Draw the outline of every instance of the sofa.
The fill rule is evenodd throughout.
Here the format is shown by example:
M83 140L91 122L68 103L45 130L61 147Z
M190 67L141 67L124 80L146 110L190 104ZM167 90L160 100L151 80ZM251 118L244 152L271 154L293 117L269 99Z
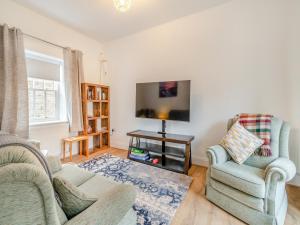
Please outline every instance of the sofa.
M92 225L135 225L137 219L136 214L132 207L134 203L136 195L135 188L129 185L117 183L99 175L91 173L71 164L61 165L60 160L56 157L49 157L47 163L53 177L59 176L70 182L87 195L96 197L96 202L72 218L68 218L60 206L59 202L56 197L51 181L37 157L24 146L16 144L17 145L0 146L0 224L11 225Z
M294 163L289 158L289 138L290 128L288 124L280 119L273 117L271 127L271 141L272 157L265 157L254 155L250 156L244 163L240 165L234 162L224 148L220 145L216 145L209 148L207 152L209 160L209 165L207 173L206 190L206 195L207 199L231 214L245 222L252 225L283 225L287 210L288 202L285 187L286 183L295 176L296 170ZM233 123L233 119L229 119L227 129L229 130Z

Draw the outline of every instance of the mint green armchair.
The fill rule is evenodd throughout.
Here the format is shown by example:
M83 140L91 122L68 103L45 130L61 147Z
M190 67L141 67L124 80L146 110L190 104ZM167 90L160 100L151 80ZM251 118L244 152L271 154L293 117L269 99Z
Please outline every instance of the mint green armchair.
M294 163L289 160L289 150L288 146L290 129L289 125L283 121L275 117L272 119L271 136L272 157L266 157L253 155L242 165L235 163L225 149L219 145L213 146L208 149L207 153L209 160L209 165L207 173L206 192L207 199L222 208L226 211L245 222L251 225L283 225L285 218L288 204L285 184L295 176L296 170ZM229 120L228 125L228 129L230 128L233 120Z

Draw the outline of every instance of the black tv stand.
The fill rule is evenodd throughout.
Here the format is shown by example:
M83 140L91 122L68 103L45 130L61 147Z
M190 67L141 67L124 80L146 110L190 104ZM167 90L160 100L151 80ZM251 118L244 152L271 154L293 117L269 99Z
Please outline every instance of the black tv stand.
M157 133L159 134L166 135L166 120L162 120L162 130Z
M129 145L128 158L135 161L149 165L169 170L180 173L188 174L188 171L191 166L191 143L195 136L172 134L166 133L162 134L155 132L138 130L131 132L126 134L131 137ZM154 164L152 160L142 160L134 159L130 158L131 150L134 148L140 149L149 152L150 158L154 159L158 159L158 163ZM178 147L168 146L167 143L175 143L185 147ZM148 140L158 141L156 143L150 142Z

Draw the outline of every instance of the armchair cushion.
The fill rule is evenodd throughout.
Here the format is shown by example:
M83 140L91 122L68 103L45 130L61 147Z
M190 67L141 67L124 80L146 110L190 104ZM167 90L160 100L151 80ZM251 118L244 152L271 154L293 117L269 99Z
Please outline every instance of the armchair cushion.
M232 187L253 196L259 198L265 198L265 187L264 174L264 170L257 168L245 165L244 164L240 165L232 161L227 161L226 163L213 165L211 168L211 177L216 180L222 183Z
M279 173L286 183L287 182L289 181L295 176L296 172L296 168L293 162L290 160L286 158L281 158L278 158L271 163L267 166L265 171L266 177L267 178L273 174L274 173Z
M224 184L213 179L210 179L209 181L209 185L216 190L225 195L247 206L259 211L263 212L264 208L264 200L260 198L255 197L247 194L236 189Z

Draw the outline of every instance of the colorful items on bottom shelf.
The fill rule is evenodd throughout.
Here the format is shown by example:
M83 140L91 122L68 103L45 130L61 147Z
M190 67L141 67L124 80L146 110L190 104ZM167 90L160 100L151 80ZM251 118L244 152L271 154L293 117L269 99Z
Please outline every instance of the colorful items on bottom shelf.
M158 164L159 163L159 159L155 158L152 160L153 165L154 164Z
M132 148L129 156L130 158L138 160L142 160L145 161L150 159L150 155L148 151L146 151L136 148Z

